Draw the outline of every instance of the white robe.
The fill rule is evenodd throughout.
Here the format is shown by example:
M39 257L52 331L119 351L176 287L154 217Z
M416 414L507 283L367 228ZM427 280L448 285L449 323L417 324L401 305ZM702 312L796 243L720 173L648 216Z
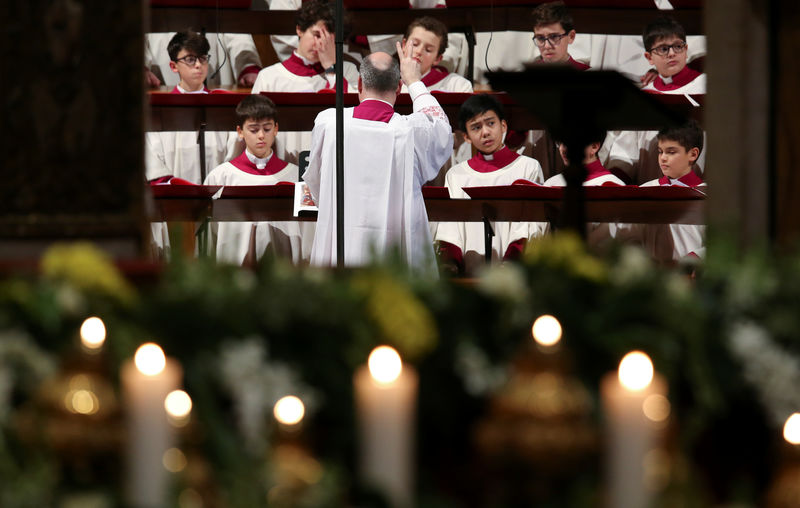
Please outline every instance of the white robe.
M239 74L246 68L252 66L261 68L261 60L251 34L207 33L205 37L209 40L211 57L208 74L207 83L208 88L231 87L237 86ZM165 85L171 88L177 85L180 79L177 73L170 70L169 65L170 59L167 49L169 42L176 32L168 33L150 33L145 35L145 66L157 75ZM218 67L219 71L214 75Z
M217 260L236 264L242 264L249 252L253 241L255 247L256 259L260 259L268 249L277 255L292 260L296 265L309 258L303 255L302 230L312 228L307 238L313 238L313 222L292 221L280 222L276 221L236 222L219 222L216 226L216 244L215 251ZM270 175L255 175L241 170L229 162L225 162L214 169L206 178L205 185L241 186L262 185L274 185L280 182L298 182L298 166L289 164L278 172ZM308 248L306 254L310 253L310 245Z
M444 181L452 199L469 199L468 194L462 188L469 187L500 186L510 185L517 180L522 179L542 184L543 180L541 165L536 160L525 156L519 156L509 164L492 172L484 173L472 169L466 161L450 168ZM439 222L435 237L436 241L445 241L458 247L462 250L466 273L472 273L485 263L484 224L477 222ZM491 223L495 234L492 240L492 261L502 260L510 244L521 239L528 239L533 234L539 232L538 226L525 222L504 222L497 221Z
M362 265L370 262L374 256L381 258L391 254L395 248L412 269L435 276L437 272L431 236L421 188L424 183L433 178L452 151L452 133L448 119L436 100L420 81L410 86L414 112L406 117L395 113L388 123L353 118L353 108L345 109L344 144L345 170L345 265ZM328 109L317 116L314 127L312 149L305 178L319 206L319 214L311 258L312 265L334 266L337 262L335 161L336 157L335 109Z
M673 246L673 250L672 259L676 261L682 259L688 255L693 253L699 257L704 257L705 249L705 242L704 242L706 226L702 225L676 224L669 224L669 230L672 236ZM659 180L655 179L640 185L644 187L659 186ZM697 187L707 187L705 182ZM642 225L644 226L652 228L652 225Z
M161 131L145 133L145 163L147 180L152 180L166 176L172 176L184 179L199 185L202 181L200 163L200 156L197 131ZM205 160L207 173L224 161L232 159L241 152L242 146L235 132L210 131L205 133Z

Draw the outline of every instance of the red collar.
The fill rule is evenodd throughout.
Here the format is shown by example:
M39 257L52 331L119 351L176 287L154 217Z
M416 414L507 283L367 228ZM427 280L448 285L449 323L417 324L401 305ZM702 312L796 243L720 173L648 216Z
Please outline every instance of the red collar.
M171 90L170 94L183 94L183 92L181 92L177 85L176 85L172 91ZM204 85L203 89L203 93L210 93L210 90L206 87Z
M596 160L584 166L587 171L587 175L584 181L591 180L598 177L611 174L611 172L607 170L602 165L599 160Z
M653 83L654 88L659 91L669 91L678 89L688 84L698 77L701 73L687 66L685 66L681 71L672 77L672 81L668 84L664 82L662 77L659 74L655 79Z
M567 63L574 68L581 71L587 70L591 67L590 66L581 62L574 60L573 57L569 56L569 59Z
M324 71L322 65L318 62L307 66L302 59L293 52L289 58L282 63L286 69L296 75L301 76L308 77L320 74Z
M677 180L685 184L690 187L696 187L704 183L702 179L692 171L691 171ZM666 186L672 185L668 176L662 176L658 181L659 185Z
M421 80L426 87L430 87L443 80L447 76L449 75L449 71L445 68L441 66L433 66L430 70Z
M495 152L491 160L486 160L485 155L480 152L467 161L469 166L474 170L481 173L489 173L506 167L518 158L519 154L511 150L506 146L504 146Z
M392 106L380 100L366 99L354 108L353 115L354 118L389 123L395 112Z
M231 164L242 171L251 174L263 176L267 176L275 174L284 169L288 164L288 163L280 159L273 153L266 165L263 169L258 169L255 164L250 161L245 150L237 157L230 161Z

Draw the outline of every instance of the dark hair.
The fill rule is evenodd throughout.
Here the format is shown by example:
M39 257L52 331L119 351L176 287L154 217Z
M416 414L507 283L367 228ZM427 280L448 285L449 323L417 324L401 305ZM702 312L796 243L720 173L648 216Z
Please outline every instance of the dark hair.
M645 28L642 35L645 51L650 52L654 44L659 40L673 36L677 37L686 43L686 33L684 27L673 18L666 16L661 16L648 24Z
M191 29L176 33L171 39L168 44L167 50L171 61L175 62L181 50L186 50L190 55L199 56L208 55L210 51L210 44L203 34L196 32Z
M602 147L606 139L607 135L607 131L603 129L599 128L595 128L590 130L586 133L589 140L587 146L593 143L598 143ZM553 140L557 145L566 144L561 140Z
M466 131L466 125L468 121L478 115L491 111L496 113L499 120L505 120L505 112L503 106L495 96L484 93L471 95L461 106L458 115L458 121L459 127L462 131Z
M563 1L555 1L553 2L545 3L538 6L532 11L532 18L534 31L537 26L549 25L556 23L560 23L563 29L568 33L574 29L574 19Z
M698 148L701 153L704 146L704 133L698 122L691 118L684 124L678 127L671 127L660 130L657 135L658 141L673 141L677 143L688 151L692 148Z
M438 55L442 55L448 47L448 30L446 25L438 19L429 16L425 16L413 20L408 26L404 38L407 40L410 36L414 28L419 27L435 34L439 39Z
M246 120L259 120L270 119L277 122L277 110L273 101L264 95L255 94L251 94L240 101L235 110L237 123L238 127L243 127Z
M311 0L303 2L301 7L297 12L295 20L297 27L304 32L321 20L329 32L335 33L335 5L325 0ZM343 20L344 36L347 37L350 31L350 18L345 10L343 13Z
M396 91L401 78L399 65L396 59L391 59L390 65L384 69L376 67L368 55L362 62L360 69L360 75L363 87L366 89L378 92L389 92Z

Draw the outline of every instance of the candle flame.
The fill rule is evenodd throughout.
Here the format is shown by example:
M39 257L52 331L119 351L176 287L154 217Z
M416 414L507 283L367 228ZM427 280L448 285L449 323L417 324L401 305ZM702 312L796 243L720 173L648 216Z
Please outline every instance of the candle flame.
M784 439L788 442L794 445L800 444L800 413L793 413L786 421L784 426L783 433Z
M648 387L652 381L654 374L654 370L652 362L646 354L640 351L634 351L627 354L621 361L619 365L618 376L621 384L627 389L633 391L640 391Z
M166 358L162 349L157 344L151 343L147 343L140 346L137 350L134 358L134 362L138 370L143 374L150 376L154 376L160 374L164 369L166 365Z
M372 351L368 359L368 366L370 373L374 380L381 384L389 384L398 379L402 371L402 361L399 354L395 349L388 346L379 346Z
M106 338L106 329L103 321L98 317L88 317L83 323L80 329L81 343L82 341L83 346L90 350L96 350L102 347Z
M191 411L193 406L190 396L184 390L174 390L167 395L165 399L164 405L167 412L171 417L179 419L187 417Z
M296 396L289 395L283 397L276 402L273 412L276 419L281 423L285 425L294 425L298 423L303 419L305 412L305 408L303 402Z
M553 315L542 315L534 321L532 328L532 336L537 343L543 346L552 346L558 343L562 336L562 328L559 321Z

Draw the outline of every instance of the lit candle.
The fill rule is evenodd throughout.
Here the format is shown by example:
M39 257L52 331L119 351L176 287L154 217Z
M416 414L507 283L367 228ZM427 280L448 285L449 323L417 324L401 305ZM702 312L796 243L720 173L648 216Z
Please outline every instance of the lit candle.
M174 429L169 423L165 402L168 395L179 387L182 374L180 366L173 359L167 359L159 346L150 343L140 346L133 360L124 363L121 370L121 381L127 417L127 469L126 498L129 506L136 508L168 506L169 473L164 466L164 456L174 445Z
M382 346L375 349L370 355L367 366L359 367L354 376L355 398L359 428L359 473L364 482L382 490L394 507L408 507L413 505L414 472L414 434L418 377L413 368L403 365L398 353L390 347Z
M658 429L663 428L669 416L670 408L666 397L667 387L665 380L654 371L652 363L648 356L642 352L634 351L625 356L620 363L618 372L606 375L601 382L601 394L605 411L607 439L606 466L608 497L607 506L617 508L633 508L649 506L653 496L646 479L648 463L646 458L656 445Z

